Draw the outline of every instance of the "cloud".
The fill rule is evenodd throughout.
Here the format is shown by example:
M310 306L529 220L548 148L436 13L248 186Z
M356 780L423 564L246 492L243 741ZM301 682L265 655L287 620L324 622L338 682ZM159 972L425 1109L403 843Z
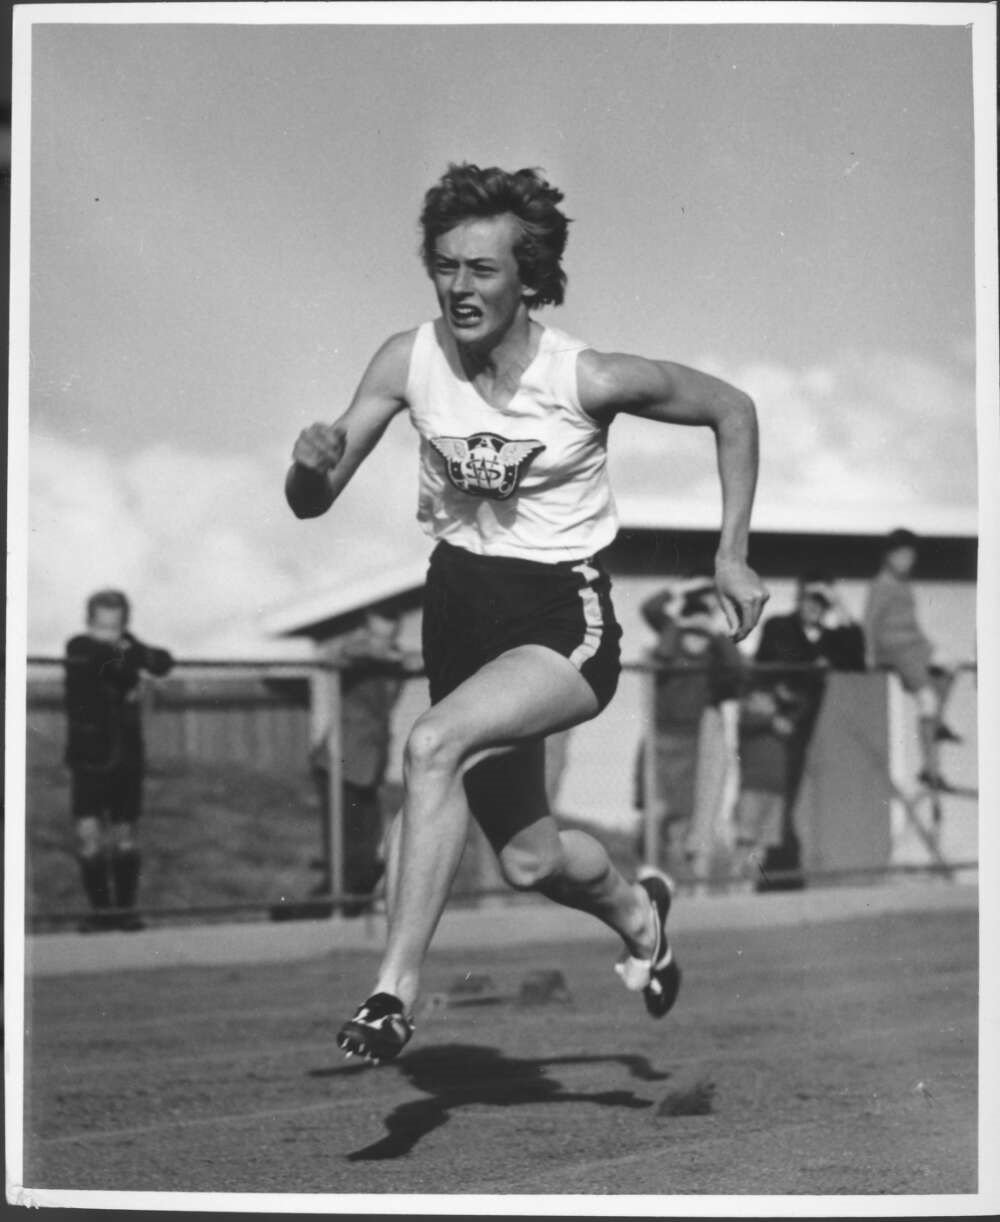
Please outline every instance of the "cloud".
M316 521L296 521L285 504L282 490L288 447L265 452L206 455L177 444L158 444L118 462L95 446L48 436L33 436L30 447L28 565L28 641L32 652L56 651L80 623L87 594L104 584L124 588L134 600L136 631L175 648L196 652L199 642L244 636L259 615L316 587L353 580L413 558L416 549L430 550L412 521L417 487L407 437L394 425L360 477L338 503L336 512Z
M824 372L824 387L818 394L814 377L792 378L773 401L761 396L757 381L766 381L767 370L747 370L747 386L761 404L763 453L761 490L766 496L815 501L816 496L839 500L954 505L976 504L976 436L974 375L969 368L949 369L921 357L877 352L848 354Z
M267 450L207 453L179 442L154 444L118 461L93 444L37 433L30 442L28 585L29 649L54 650L79 626L85 596L100 585L120 585L134 597L137 630L180 650L196 651L201 643L245 638L259 614L333 584L361 579L426 554L431 546L416 526L416 440L406 419L396 420L330 515L301 523L289 513L281 491L288 459L286 441ZM826 505L835 521L838 505L961 506L975 504L974 370L963 362L950 369L914 356L847 354L837 361L799 370L764 362L728 371L716 362L714 371L748 390L757 401L763 438L759 505L791 526L804 510ZM624 417L611 430L611 472L618 491L661 497L670 505L697 502L715 506L718 496L712 440L706 429L669 429Z
M976 502L976 436L974 368L962 359L950 368L913 355L853 352L827 364L800 369L764 362L729 369L711 357L701 366L751 393L757 405L761 435L761 464L757 505L793 525L797 510L826 505L832 515L842 505L974 506ZM667 498L716 498L712 437L704 430L677 429L660 434L646 422L623 418L614 425L611 464L617 487L643 493L658 491Z

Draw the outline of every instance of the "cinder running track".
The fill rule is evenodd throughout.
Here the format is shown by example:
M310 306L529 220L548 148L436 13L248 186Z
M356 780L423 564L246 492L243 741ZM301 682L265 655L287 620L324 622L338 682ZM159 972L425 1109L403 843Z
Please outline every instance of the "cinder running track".
M376 955L365 949L282 964L182 967L36 978L28 981L29 1052L26 1063L25 1183L33 1188L150 1191L307 1193L868 1194L976 1192L977 930L975 910L965 909L880 914L795 927L687 930L676 941L686 980L676 1010L656 1023L610 972L613 948L598 928L594 941L437 952L430 959L427 989L443 989L466 972L490 974L500 993L514 994L527 971L552 967L563 971L573 1000L527 1008L508 1001L428 1012L401 1061L375 1070L343 1062L333 1045L336 1028L370 986Z

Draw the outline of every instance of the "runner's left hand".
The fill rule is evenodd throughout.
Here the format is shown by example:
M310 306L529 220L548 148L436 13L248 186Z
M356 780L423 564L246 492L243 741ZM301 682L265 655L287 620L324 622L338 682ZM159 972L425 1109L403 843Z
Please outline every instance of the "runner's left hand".
M756 625L769 595L757 574L743 561L734 559L719 559L716 563L715 577L716 587L732 638L736 642L745 639Z

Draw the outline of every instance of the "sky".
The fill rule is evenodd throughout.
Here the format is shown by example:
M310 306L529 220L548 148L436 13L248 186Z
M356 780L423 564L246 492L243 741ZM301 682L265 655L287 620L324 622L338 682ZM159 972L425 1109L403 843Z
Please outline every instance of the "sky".
M970 30L961 26L580 24L545 25L35 25L32 42L28 644L33 653L56 649L79 625L85 595L98 585L118 584L132 592L138 629L181 650L236 649L259 614L430 550L415 524L416 434L401 417L328 516L298 523L283 503L282 484L295 434L309 422L337 417L379 343L437 312L416 252L420 199L451 160L542 168L563 191L571 224L566 305L538 316L601 348L677 360L726 377L755 396L761 424L760 520L780 526L859 513L881 531L920 511L974 509L976 496L973 120ZM711 434L622 419L611 430L611 472L619 497L653 498L669 519L718 502Z

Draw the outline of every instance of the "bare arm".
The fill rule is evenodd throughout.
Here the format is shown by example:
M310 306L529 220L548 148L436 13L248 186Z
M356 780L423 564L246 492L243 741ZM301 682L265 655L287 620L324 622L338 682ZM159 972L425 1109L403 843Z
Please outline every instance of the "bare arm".
M293 462L285 479L285 493L289 506L298 518L318 517L328 510L381 437L392 418L406 406L405 388L414 335L413 331L392 336L376 353L365 372L346 412L332 424L316 423L303 430L296 440L292 454Z
M735 640L744 639L754 627L769 596L757 576L747 563L750 519L758 470L758 433L755 407L748 395L722 380L676 363L619 354L600 354L588 349L578 359L578 382L581 405L598 423L607 424L620 412L659 422L712 428L715 438L723 504L720 538L716 554L716 586Z

